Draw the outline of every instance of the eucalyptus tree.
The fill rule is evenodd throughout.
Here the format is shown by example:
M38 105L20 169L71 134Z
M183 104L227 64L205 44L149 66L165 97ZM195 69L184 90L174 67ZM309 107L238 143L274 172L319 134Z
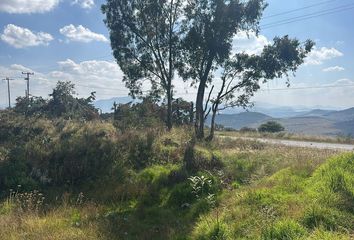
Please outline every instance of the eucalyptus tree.
M257 55L250 55L243 53L237 53L228 61L224 62L222 73L219 81L215 83L220 85L219 90L215 97L210 100L213 103L211 108L212 112L210 133L207 140L212 140L214 136L215 124L215 120L217 112L232 107L247 107L253 104L249 101L259 89L261 84L276 78L286 77L288 86L289 86L289 73L294 74L298 68L304 61L305 58L314 46L313 42L308 40L302 45L298 39L290 39L287 35L282 38L275 38L272 44L265 46L261 54ZM211 88L214 89L215 85Z
M204 135L205 112L204 103L205 93L206 89L212 82L216 72L225 62L229 60L232 53L233 44L232 44L234 36L241 31L258 33L259 28L259 24L263 11L267 5L264 0L248 0L244 1L238 0L187 0L185 6L185 13L182 29L184 33L182 43L183 50L180 56L179 73L186 80L192 80L192 85L196 85L198 89L196 100L196 118L195 127L197 138L202 139Z
M102 5L102 11L105 15L105 23L109 30L112 50L115 58L124 74L123 81L130 90L130 94L134 97L143 95L143 87L148 79L150 90L153 94L164 95L167 100L167 114L166 125L170 130L172 126L173 80L176 67L176 61L178 53L180 40L180 23L182 11L182 0L107 0L106 4Z

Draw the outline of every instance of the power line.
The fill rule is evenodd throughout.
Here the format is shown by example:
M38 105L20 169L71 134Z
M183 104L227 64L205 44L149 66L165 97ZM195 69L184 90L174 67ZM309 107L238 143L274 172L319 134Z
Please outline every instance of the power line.
M288 24L290 23L302 21L310 19L315 18L322 16L333 14L354 9L354 4L349 4L343 6L331 9L324 10L316 12L309 14L304 15L291 18L271 23L265 24L260 26L262 30L263 29L266 29L279 26Z
M337 88L354 87L354 84L347 84L345 85L336 85L318 86L314 86L302 87L286 88L282 88L264 89L259 90L261 91L281 91L298 90L316 89L322 89Z
M284 15L291 13L297 12L303 10L315 7L323 5L330 3L333 3L333 0L329 0L331 1L325 1L303 7L291 10L283 12L282 12L275 14L263 17L262 19L267 19L276 17Z

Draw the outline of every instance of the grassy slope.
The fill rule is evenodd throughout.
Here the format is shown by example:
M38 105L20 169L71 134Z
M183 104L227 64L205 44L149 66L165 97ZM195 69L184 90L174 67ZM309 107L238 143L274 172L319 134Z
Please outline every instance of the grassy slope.
M214 183L209 191L216 196L216 205L211 206L204 198L196 198L192 192L188 174L182 168L183 147L188 138L188 129L176 129L171 133L163 133L154 144L156 158L168 160L138 171L129 170L126 179L123 183L113 179L104 179L81 186L74 190L48 189L45 193L49 200L38 211L29 207L20 210L15 197L6 199L0 206L0 239L186 239L297 239L350 239L348 233L353 234L353 199L354 194L353 177L354 155L346 155L334 158L323 164L329 158L340 153L333 151L302 149L286 147L274 147L250 141L221 139L212 144L200 144L196 147L195 156L200 170L189 175L204 175ZM103 124L96 124L94 128L111 128ZM210 167L216 158L219 163L216 168ZM83 192L84 198L79 197L79 192Z

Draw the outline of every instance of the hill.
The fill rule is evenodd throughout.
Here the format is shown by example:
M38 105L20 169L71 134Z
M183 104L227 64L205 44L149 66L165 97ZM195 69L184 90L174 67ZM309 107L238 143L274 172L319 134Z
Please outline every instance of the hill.
M354 135L354 108L339 111L316 109L299 115L294 117L280 118L275 118L262 113L250 112L229 115L227 114L221 114L216 119L217 123L229 128L240 129L243 127L247 127L256 128L260 125L270 120L275 120L282 124L288 132L311 135L326 135L330 136L345 135Z
M351 108L347 109L339 111L335 111L324 115L325 118L333 120L337 122L343 122L350 121L354 120L354 108Z
M337 111L329 110L315 109L309 112L307 112L303 114L297 115L300 117L322 117L330 114L335 112Z
M223 125L223 126L232 128L239 129L245 126L256 125L258 125L265 121L272 119L273 118L265 114L256 112L242 112L244 113L234 114L228 114L218 115L216 118L216 122L219 124Z

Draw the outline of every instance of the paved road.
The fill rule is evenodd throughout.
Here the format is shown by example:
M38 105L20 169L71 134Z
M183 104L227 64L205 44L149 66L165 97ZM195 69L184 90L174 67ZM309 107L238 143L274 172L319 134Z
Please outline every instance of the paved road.
M279 145L283 145L297 147L315 148L318 149L330 149L348 151L354 151L354 145L346 144L328 143L312 142L306 141L286 140L275 139L259 138L239 137L230 137L232 138L236 138L248 140L256 140L265 143L267 143Z

